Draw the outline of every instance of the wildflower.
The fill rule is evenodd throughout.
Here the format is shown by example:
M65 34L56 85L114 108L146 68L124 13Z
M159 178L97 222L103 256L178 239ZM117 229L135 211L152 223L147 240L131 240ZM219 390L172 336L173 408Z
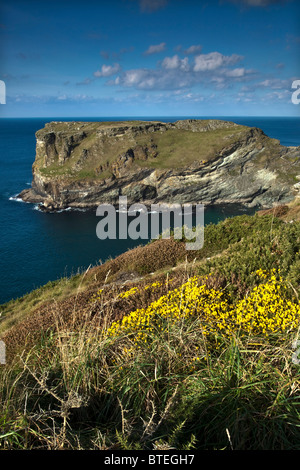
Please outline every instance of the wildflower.
M226 298L223 292L208 287L203 280L195 276L179 287L170 291L153 302L147 307L134 310L120 320L113 323L107 331L110 336L117 335L120 331L133 335L135 344L147 343L154 331L162 332L182 319L197 318L201 319L201 334L205 336L219 335L227 337L238 331L242 334L251 332L266 338L273 333L280 333L297 328L299 324L300 314L300 303L291 301L288 297L286 285L280 275L273 270L269 273L262 270L258 270L254 273L259 276L261 281L248 296L236 303L233 298ZM122 294L129 296L136 292L136 287Z

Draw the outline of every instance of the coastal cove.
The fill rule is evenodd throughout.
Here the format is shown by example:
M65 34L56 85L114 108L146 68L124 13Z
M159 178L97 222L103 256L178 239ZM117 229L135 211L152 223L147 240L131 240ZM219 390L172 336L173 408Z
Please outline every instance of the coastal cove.
M30 187L32 178L31 167L35 157L35 132L43 127L47 123L55 120L64 121L74 121L75 119L59 118L47 119L35 118L37 119L1 119L0 124L1 139L0 144L0 155L2 167L1 178L1 202L0 206L2 226L1 257L1 282L0 303L16 298L50 281L81 272L90 266L103 262L110 257L114 257L146 241L140 240L99 240L96 235L96 226L98 221L95 210L67 209L60 212L48 213L40 211L37 205L22 202L15 197L26 187ZM254 118L221 117L216 119L228 120L245 125L259 127L270 137L279 139L283 146L300 146L300 121L296 118ZM235 206L208 207L205 212L205 224L217 222L240 213L253 213L254 209L248 209ZM125 120L130 118L79 118L75 120L82 121L114 121ZM169 122L184 118L171 118L154 117L135 119L154 120Z

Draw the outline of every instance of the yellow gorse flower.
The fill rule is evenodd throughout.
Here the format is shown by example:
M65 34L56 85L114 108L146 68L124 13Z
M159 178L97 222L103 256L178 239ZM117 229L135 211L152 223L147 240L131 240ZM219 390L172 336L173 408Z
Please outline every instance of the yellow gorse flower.
M235 309L235 317L236 325L249 332L262 333L266 336L271 333L276 333L297 328L299 322L300 308L299 303L293 302L287 298L286 292L287 288L281 277L277 278L274 270L269 277L263 272L257 273L267 281L259 285L253 289L249 296L238 303Z
M120 293L118 297L121 298L127 298L132 296L136 294L140 289L137 287L132 287L132 288L124 292ZM143 287L145 291L151 289L152 291L160 287L164 284L160 283L162 282L156 281ZM172 280L168 280L165 284L172 282Z
M132 288L127 291L123 292L120 293L118 297L121 298L127 298L133 296L138 290L137 286Z
M220 328L225 327L225 322L228 316L228 304L223 298L223 294L213 289L208 289L206 285L198 285L198 277L193 277L179 288L173 290L162 296L147 307L136 310L123 317L123 319L112 324L108 331L109 335L114 335L118 332L135 332L135 336L136 342L147 339L147 331L152 332L155 328L159 329L163 329L163 324L165 320L172 324L183 318L191 317L201 311L206 317L213 317L218 323Z
M122 332L133 334L135 344L146 342L155 330L161 331L180 320L192 317L198 317L201 321L201 333L205 335L216 334L227 336L237 331L248 333L250 332L267 337L271 333L276 333L294 329L298 327L300 316L300 306L298 302L293 302L288 299L286 286L282 278L277 276L274 271L269 274L259 269L255 274L261 279L261 283L256 287L252 291L247 297L236 303L230 298L226 299L223 292L207 287L204 281L196 276L192 277L180 287L170 291L153 302L148 307L135 310L124 316L122 320L114 322L107 331L110 337ZM133 289L128 290L126 294L137 292Z

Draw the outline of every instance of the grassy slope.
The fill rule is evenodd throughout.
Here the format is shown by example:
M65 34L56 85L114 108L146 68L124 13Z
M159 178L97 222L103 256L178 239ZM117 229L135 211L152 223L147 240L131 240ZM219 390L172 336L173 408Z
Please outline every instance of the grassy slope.
M299 448L300 442L297 392L300 382L299 368L291 363L291 342L295 334L276 337L269 341L259 337L254 345L239 336L220 341L209 357L204 350L211 344L201 338L198 320L167 329L168 335L153 333L150 351L146 345L131 355L132 344L128 338L122 336L113 341L103 336L102 326L152 302L168 291L180 285L191 275L205 276L210 273L210 286L237 300L244 298L255 287L257 280L253 274L257 269L278 269L290 288L290 295L297 298L300 290L300 205L294 204L254 216L236 217L206 228L204 248L198 252L186 252L183 241L160 240L128 252L75 278L64 279L2 306L2 336L6 343L12 365L3 369L0 378L3 411L0 415L0 442L6 448L89 448L132 449L137 448L162 449L179 448L218 449L222 448L249 449L282 449ZM138 287L137 295L120 298L119 293ZM144 290L143 286L156 281L162 282L164 287ZM19 360L15 354L26 342L28 352ZM99 299L93 300L99 289L104 289ZM24 414L24 399L28 410ZM51 409L61 410L51 415ZM11 318L16 324L11 328Z
M258 229L257 239L260 240L261 230L268 231L278 229L278 225L286 231L290 228L281 222L300 222L300 205L296 201L276 209L265 210L258 212L258 216L265 216L262 220L256 217L244 216L227 219L216 226L212 224L205 229L205 241L203 249L197 252L186 251L184 242L171 240L159 240L127 252L112 260L108 261L102 265L94 267L83 273L69 278L64 278L52 281L20 298L12 300L0 306L1 314L0 331L2 335L10 328L40 309L44 309L53 303L53 299L58 303L66 301L71 302L76 297L95 291L101 287L104 281L108 284L115 281L121 284L123 279L128 285L131 277L138 278L149 275L153 278L155 273L171 271L186 262L192 262L194 267L199 265L204 271L208 271L215 262L220 266L227 263L228 254L234 252L237 258L240 250L247 243L255 244L250 237L255 237ZM242 266L237 266L235 274L241 276ZM264 260L260 260L260 264L269 262L267 258ZM289 272L293 272L293 265L289 265ZM260 241L257 250L262 249ZM217 261L208 258L216 257ZM254 264L259 261L255 259ZM290 229L295 229L291 225Z

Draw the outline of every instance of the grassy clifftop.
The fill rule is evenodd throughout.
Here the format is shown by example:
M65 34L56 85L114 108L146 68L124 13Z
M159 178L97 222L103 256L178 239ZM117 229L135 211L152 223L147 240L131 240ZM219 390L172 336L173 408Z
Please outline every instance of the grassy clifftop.
M64 176L74 178L81 178L89 176L91 178L103 178L114 175L112 164L116 162L121 155L131 149L134 156L134 163L138 166L153 168L174 169L183 168L195 162L205 162L210 160L223 149L237 140L245 137L249 128L224 121L191 121L179 121L174 124L167 124L156 122L129 121L113 123L109 122L99 123L63 123L57 122L49 123L36 134L38 142L44 142L46 145L37 146L37 153L35 165L35 170L40 170L44 176Z
M299 205L295 203L251 216L238 216L206 228L204 248L196 252L186 252L184 241L158 240L144 247L139 247L73 278L60 280L22 298L2 306L1 337L6 342L9 364L0 367L1 414L0 441L2 448L131 450L136 449L162 450L181 449L191 450L236 449L244 450L273 449L298 449L300 444L298 393L300 382L300 371L292 344L298 337L300 314L300 215Z
M36 160L34 166L35 171L40 171L43 175L52 177L61 176L78 179L87 177L94 178L106 178L114 175L114 164L122 165L128 163L123 157L130 151L128 156L132 158L133 169L143 168L176 170L208 163L221 156L225 157L240 146L246 145L248 141L254 140L258 152L257 169L269 166L274 170L280 166L279 158L282 153L282 148L278 140L269 138L259 129L251 128L226 121L210 120L187 120L171 123L134 121L114 122L51 122L36 133L37 141Z

